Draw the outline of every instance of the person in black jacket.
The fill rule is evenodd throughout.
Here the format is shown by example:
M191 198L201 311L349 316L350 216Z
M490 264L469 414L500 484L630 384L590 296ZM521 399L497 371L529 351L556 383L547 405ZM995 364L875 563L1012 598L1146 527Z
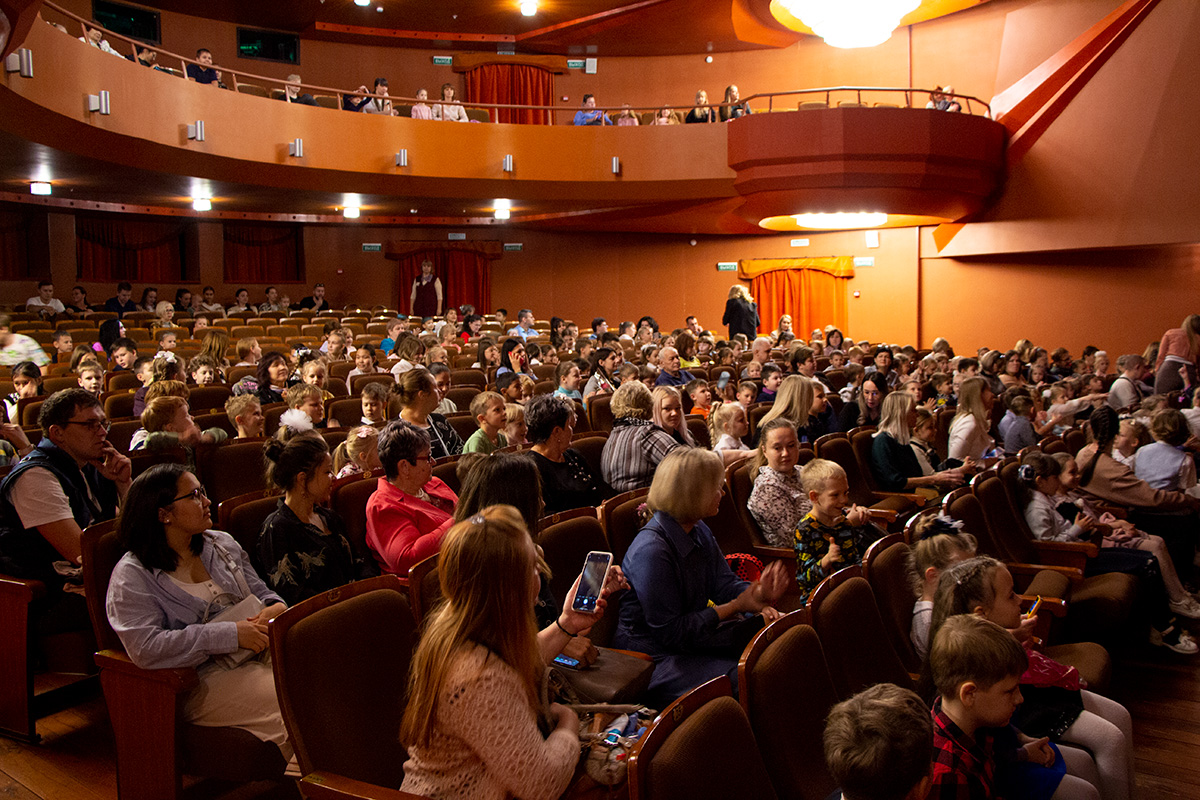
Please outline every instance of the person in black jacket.
M329 501L333 479L332 460L324 439L312 432L291 438L286 444L278 439L270 439L264 446L264 457L268 464L268 477L271 483L285 492L276 509L265 521L256 547L257 567L266 581L289 605L357 580L379 574L374 559L355 551L345 535L345 525L339 515L321 505Z
M730 290L721 324L727 325L730 341L737 333L743 333L751 342L756 336L760 320L756 305L745 286L736 283Z

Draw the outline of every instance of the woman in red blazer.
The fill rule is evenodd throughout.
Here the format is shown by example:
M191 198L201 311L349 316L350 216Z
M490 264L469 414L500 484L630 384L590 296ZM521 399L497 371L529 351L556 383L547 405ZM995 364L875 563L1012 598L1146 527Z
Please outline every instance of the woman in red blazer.
M452 524L457 497L446 484L431 474L430 440L424 430L402 420L393 420L379 434L378 452L386 475L378 480L378 489L371 495L366 508L367 542L383 571L405 577L413 565L438 552L441 539Z

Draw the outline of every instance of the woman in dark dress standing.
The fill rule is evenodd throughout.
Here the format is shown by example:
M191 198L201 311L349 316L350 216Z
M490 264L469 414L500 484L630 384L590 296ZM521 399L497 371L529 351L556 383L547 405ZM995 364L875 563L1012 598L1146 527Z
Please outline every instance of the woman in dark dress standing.
M760 323L757 307L745 286L741 284L731 286L721 324L727 325L730 341L738 332L743 334L752 342L757 336L757 329Z
M433 273L433 263L427 259L422 262L420 275L413 280L410 300L413 316L423 317L430 316L441 316L443 312L444 293L442 283Z

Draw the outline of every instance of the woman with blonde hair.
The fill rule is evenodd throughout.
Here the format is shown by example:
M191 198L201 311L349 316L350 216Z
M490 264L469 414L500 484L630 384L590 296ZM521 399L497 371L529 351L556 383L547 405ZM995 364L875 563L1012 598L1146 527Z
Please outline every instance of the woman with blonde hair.
M759 423L760 427L778 417L786 417L802 434L808 423L814 403L813 382L800 375L789 375L781 383L771 408Z
M654 401L650 390L640 381L630 381L621 385L612 396L610 408L614 416L613 429L602 450L601 467L603 480L615 491L624 492L649 486L660 462L673 450L682 446L669 432L654 424L653 419Z
M793 327L793 320L791 315L785 314L778 319L777 328L770 333L770 337L774 343L778 343L781 335L786 332L794 334ZM823 348L819 352L823 353Z
M157 303L154 310L157 318L153 321L153 328L174 327L173 319L175 314L175 307L171 302L164 300Z
M681 394L677 388L668 386L657 386L652 392L652 400L653 404L652 419L655 425L667 432L680 444L694 447L696 443L688 429L682 407Z
M910 394L903 392L893 392L883 400L881 419L878 430L873 436L869 466L880 490L892 492L916 491L931 499L938 496L937 486L954 486L963 483L962 470L952 469L926 476L911 445L912 431L917 421L916 405Z
M757 307L747 288L741 284L734 284L729 292L722 321L728 328L729 338L732 342L735 335L741 332L749 342L756 338L758 328L761 323Z
M656 470L646 503L654 514L632 543L621 564L631 588L623 595L614 647L650 654L656 663L646 702L660 708L700 683L726 673L735 678L739 655L760 627L781 616L771 605L781 597L790 579L782 561L773 562L754 583L739 579L728 566L712 533L703 520L716 514L725 491L723 462L717 454L700 448L682 448L669 454Z
M959 393L958 408L949 430L948 461L953 460L966 464L983 459L987 453L994 448L994 442L988 433L991 425L991 412L995 397L985 378L978 376L963 380Z
M545 664L544 652L560 653L562 646L601 619L606 603L602 595L592 615L573 610L574 586L551 630L557 641L540 645L534 608L540 587L537 551L519 511L508 505L488 507L449 529L441 545L438 569L444 603L435 611L413 656L406 708L399 735L411 758L404 765L403 791L431 797L515 797L554 800L566 790L579 759L579 721L572 711L555 703L543 708L538 695ZM546 722L549 735L544 736L538 722Z

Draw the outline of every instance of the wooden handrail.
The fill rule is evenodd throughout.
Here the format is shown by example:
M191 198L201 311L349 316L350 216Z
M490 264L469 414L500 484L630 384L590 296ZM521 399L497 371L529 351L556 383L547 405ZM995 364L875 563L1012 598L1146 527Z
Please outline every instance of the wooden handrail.
M837 86L757 93L738 101L737 105L746 104L753 100L767 100L769 111L773 110L774 98L818 94L824 94L827 106L834 92L853 92L861 103L862 92L901 93L905 94L905 107L912 107L912 94L933 94L937 89L919 89L912 87ZM303 83L293 84L281 79L258 75L213 64L212 68L231 75L235 90L241 77L284 89L290 86L309 93L337 96L340 108L345 97L376 98L374 94ZM181 63L185 74L188 64L201 65L197 60L179 55L109 30L69 11L48 0L43 1L44 6L84 26L84 38L88 27L105 32L107 38L114 38L131 46L135 60L139 48L145 48ZM580 109L549 105L482 103L454 101L464 107L486 109L536 110L573 114ZM944 96L966 101L966 113L973 114L971 103L977 103L985 109L985 115L990 117L990 104L976 97L941 91ZM629 106L628 110L635 112L656 112L664 108L674 111L689 111L695 106L664 105L660 106ZM440 103L434 99L420 100L414 97L387 96L393 104L411 105L423 102L431 105ZM605 112L619 112L627 109L624 105L609 106L597 106L593 109ZM713 109L736 104L722 102L709 104Z

